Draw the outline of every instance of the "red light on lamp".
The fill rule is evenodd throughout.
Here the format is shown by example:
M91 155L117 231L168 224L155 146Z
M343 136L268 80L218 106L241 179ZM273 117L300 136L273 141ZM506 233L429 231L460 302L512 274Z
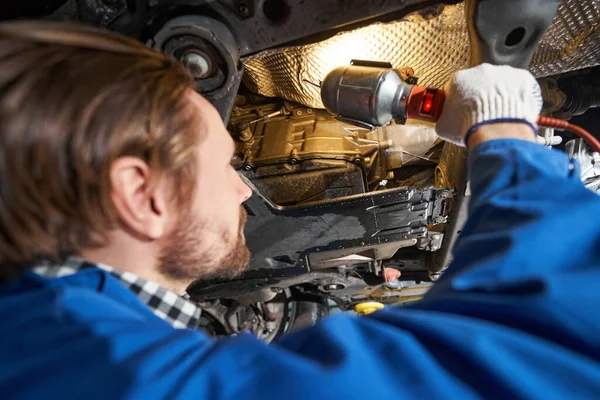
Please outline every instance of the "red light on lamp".
M435 92L429 91L429 90L425 93L423 103L421 109L421 113L425 114L429 114L432 112L434 103L435 96Z

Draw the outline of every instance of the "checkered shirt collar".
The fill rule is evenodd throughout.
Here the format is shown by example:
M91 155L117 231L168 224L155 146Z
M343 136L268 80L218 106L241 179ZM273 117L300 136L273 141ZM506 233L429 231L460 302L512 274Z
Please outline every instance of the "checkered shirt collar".
M69 257L63 265L44 265L34 268L34 272L42 276L49 278L54 278L71 275L85 269L96 268L106 271L118 279L129 289L160 318L169 322L176 328L181 328L198 329L201 310L194 303L190 301L188 295L180 296L173 292L164 288L153 282L141 278L131 272L121 271L104 264L97 264L85 261L76 257Z

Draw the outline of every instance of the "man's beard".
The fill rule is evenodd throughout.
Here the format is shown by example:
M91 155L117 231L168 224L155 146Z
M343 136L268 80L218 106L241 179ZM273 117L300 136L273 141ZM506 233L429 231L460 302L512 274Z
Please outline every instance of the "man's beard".
M221 236L219 244L205 243L205 237L209 235L213 236L219 232L210 232L205 224L200 223L189 213L181 219L182 223L172 234L160 257L159 272L164 275L167 279L188 284L196 280L232 279L240 275L246 268L250 259L250 252L246 246L243 231L247 217L245 209L241 207L238 233L236 237L232 237L228 232L220 232Z

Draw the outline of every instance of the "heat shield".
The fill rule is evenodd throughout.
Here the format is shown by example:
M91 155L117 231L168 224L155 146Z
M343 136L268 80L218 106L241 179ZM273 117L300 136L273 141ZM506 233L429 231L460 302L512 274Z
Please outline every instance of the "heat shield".
M452 73L467 66L469 55L469 46L463 4L431 6L407 16L402 20L389 23L377 23L355 30L341 33L319 43L266 51L246 59L244 82L252 90L267 97L280 97L312 107L323 108L318 86L329 71L354 59L389 61L395 68L412 67L422 86L442 87ZM533 58L530 68L533 74L539 77L553 75L593 66L600 65L600 4L598 0L564 0L561 5L552 25L545 34Z

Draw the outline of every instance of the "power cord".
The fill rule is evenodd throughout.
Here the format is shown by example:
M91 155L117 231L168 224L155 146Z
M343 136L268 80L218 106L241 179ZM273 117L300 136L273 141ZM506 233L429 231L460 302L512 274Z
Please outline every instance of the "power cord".
M580 137L590 145L595 152L600 152L600 142L590 133L586 130L580 127L563 120L558 119L544 116L539 116L536 124L540 127L552 128L564 131L568 131Z

